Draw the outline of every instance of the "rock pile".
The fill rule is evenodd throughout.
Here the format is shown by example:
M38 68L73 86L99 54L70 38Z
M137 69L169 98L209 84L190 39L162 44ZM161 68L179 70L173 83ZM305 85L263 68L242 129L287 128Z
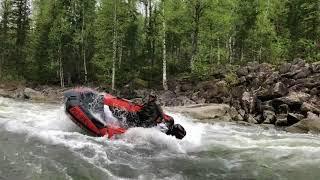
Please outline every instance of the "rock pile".
M290 63L286 63L276 68L269 64L250 63L245 66L237 68L234 72L235 76L232 84L228 83L225 71L220 76L211 80L199 82L184 80L175 83L175 86L171 87L171 91L165 93L161 95L163 104L171 106L190 104L213 103L223 103L228 104L238 110L241 118L234 119L259 124L272 124L279 127L283 127L292 132L308 132L310 131L317 132L317 127L320 127L320 62L312 63L307 63L299 58ZM184 100L180 102L179 98Z
M278 70L274 70L266 64L249 65L237 71L238 78L245 79L237 86L239 86L246 90L242 93L242 97L235 98L237 102L234 105L240 104L239 111L244 111L244 120L247 121L251 115L258 123L274 124L277 126L292 126L296 128L285 128L289 131L294 132L301 132L298 127L302 127L300 124L303 124L303 132L307 132L312 129L309 125L320 124L320 118L318 117L320 113L319 104L320 106L319 90L320 86L320 62L309 64L299 58L292 63L284 63ZM311 122L311 118L313 123L303 123L306 122ZM310 117L311 112L314 116Z

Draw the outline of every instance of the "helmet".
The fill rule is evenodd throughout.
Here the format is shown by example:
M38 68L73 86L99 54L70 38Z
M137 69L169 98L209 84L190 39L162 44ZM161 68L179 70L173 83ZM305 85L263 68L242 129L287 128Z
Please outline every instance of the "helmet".
M172 135L176 137L178 139L183 139L186 134L186 132L184 128L179 124L174 124L172 128L167 132L168 135Z
M157 96L154 91L151 91L149 95L149 101L156 101L157 97Z
M157 96L155 92L153 91L151 91L149 95L149 97L157 98Z

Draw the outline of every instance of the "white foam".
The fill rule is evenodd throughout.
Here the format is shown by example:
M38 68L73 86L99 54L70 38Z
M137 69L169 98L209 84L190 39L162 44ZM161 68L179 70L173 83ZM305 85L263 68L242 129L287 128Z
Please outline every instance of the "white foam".
M156 152L152 158L171 158L174 156L185 156L192 159L192 153L210 151L215 148L220 148L224 150L235 151L238 152L229 156L240 161L244 157L252 156L257 152L264 155L265 158L275 159L285 157L298 156L302 158L290 158L288 164L294 165L294 161L305 161L314 159L316 162L320 162L320 140L318 136L305 134L294 134L276 131L277 130L264 130L258 127L246 127L223 123L210 124L195 122L189 117L169 111L169 115L173 116L176 123L181 124L186 130L187 134L183 140L179 140L171 136L166 135L155 128L131 128L122 136L112 141L102 137L101 138L91 137L80 133L80 129L65 115L63 105L36 104L16 101L4 98L0 98L0 129L16 133L22 133L26 134L26 138L37 138L48 144L60 145L66 147L78 156L113 177L112 173L107 169L105 164L119 163L120 164L126 164L133 169L140 169L144 162L138 162L141 157L136 149L143 149L149 152ZM235 163L229 159L224 159L226 165L230 164L231 169ZM82 152L83 148L89 150L93 154L89 156ZM119 154L113 155L112 152L118 152ZM117 155L119 155L119 158L113 158ZM134 162L129 162L131 158Z

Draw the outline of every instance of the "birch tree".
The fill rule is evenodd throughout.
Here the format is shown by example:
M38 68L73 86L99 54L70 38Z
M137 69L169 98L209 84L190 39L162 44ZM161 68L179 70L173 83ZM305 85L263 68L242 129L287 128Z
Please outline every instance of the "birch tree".
M162 38L162 44L163 58L162 56L163 60L163 86L164 90L168 90L167 81L167 67L166 50L166 27L165 4L165 0L162 0L162 14L163 18L162 23L162 29L163 33Z
M114 10L113 27L113 48L112 65L112 90L114 91L115 89L116 67L117 48L117 1L119 0L114 0Z

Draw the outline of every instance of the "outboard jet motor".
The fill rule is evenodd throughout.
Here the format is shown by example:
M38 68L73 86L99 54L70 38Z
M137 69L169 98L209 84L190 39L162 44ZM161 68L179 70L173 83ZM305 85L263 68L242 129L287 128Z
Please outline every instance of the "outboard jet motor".
M184 128L179 124L174 124L171 129L170 128L166 134L169 135L175 136L178 139L183 139L186 134L186 132Z

